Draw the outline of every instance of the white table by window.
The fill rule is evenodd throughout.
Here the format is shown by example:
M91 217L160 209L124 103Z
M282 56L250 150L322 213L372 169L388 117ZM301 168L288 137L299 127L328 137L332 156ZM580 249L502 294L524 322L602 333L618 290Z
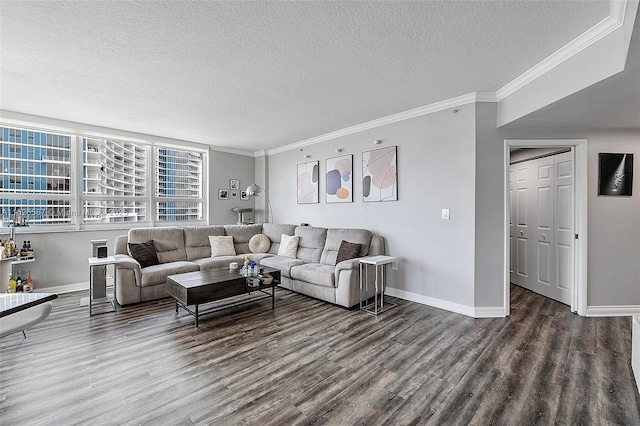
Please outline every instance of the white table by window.
M116 311L117 305L116 295L117 283L117 261L115 256L109 256L102 258L92 257L88 258L90 273L90 291L88 303L90 312L90 315L93 315L94 306L102 306L106 305L110 307L108 310L100 309L99 313ZM100 283L95 283L92 269L95 267L100 267L107 266L109 265L113 265L113 290L112 295L107 293L106 277L104 282ZM99 294L105 294L107 297L94 298L95 286L103 286L105 287L100 289Z
M386 286L386 269L387 265L397 262L397 257L380 255L378 256L365 257L359 259L360 275L360 310L364 311L373 315L377 315L396 306L396 304L384 302L384 294ZM369 303L368 296L368 276L370 267L373 267L375 271L375 293L373 298L373 302Z

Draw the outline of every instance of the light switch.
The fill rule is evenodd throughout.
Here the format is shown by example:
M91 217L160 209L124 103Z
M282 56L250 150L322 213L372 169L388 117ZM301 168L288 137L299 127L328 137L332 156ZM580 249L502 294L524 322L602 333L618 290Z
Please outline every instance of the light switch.
M442 219L445 220L449 220L450 218L450 209L442 209Z

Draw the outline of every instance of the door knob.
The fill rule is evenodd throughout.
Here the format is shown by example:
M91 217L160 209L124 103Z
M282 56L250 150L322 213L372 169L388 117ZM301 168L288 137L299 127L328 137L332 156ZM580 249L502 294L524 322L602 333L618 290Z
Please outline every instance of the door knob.
M524 232L522 231L520 231L520 236L524 236Z
M545 240L546 240L546 235L545 234L541 234L542 239Z

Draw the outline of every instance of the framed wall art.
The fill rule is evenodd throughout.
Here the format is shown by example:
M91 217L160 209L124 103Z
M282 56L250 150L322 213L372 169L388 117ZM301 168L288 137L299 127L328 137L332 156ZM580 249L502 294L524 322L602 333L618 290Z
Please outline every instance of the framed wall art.
M238 190L240 187L240 181L237 179L230 179L229 184L229 188L232 190Z
M363 202L398 201L397 186L397 146L383 148L362 152L362 186Z
M227 189L219 189L218 192L218 199L223 200L228 200L229 198L229 190Z
M243 200L249 200L249 197L246 191L245 190L241 190L243 191L240 191L240 199Z
M319 161L311 161L297 165L297 204L308 204L319 203Z
M344 203L353 201L353 156L350 154L337 157L326 159L326 180L325 184L326 198L326 203Z
M598 195L615 196L632 196L633 171L633 153L599 153L598 186Z

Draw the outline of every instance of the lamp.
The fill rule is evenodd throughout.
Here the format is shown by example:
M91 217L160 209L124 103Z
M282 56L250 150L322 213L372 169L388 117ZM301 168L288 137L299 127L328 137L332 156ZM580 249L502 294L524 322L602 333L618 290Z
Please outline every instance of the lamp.
M263 188L258 185L258 184L255 183L251 185L246 189L246 194L249 196L262 196L263 192Z
M259 197L265 195L266 200L269 208L269 217L272 221L273 220L273 216L272 207L270 202L269 197L266 196L266 190L258 184L255 183L247 187L246 191L247 196L255 196Z

